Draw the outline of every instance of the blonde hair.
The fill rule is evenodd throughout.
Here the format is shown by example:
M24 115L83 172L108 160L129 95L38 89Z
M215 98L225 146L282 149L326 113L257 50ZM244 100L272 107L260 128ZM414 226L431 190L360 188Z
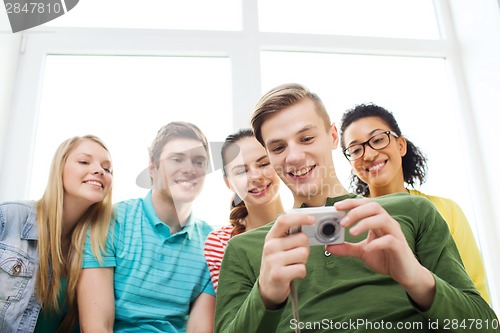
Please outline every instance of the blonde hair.
M111 188L103 201L91 205L81 217L72 232L71 243L66 259L62 252L62 224L64 189L62 180L64 167L69 154L84 140L90 140L96 142L109 152L102 140L92 134L80 137L73 137L61 143L53 157L46 189L42 197L37 204L37 220L39 237L38 242L39 263L37 271L36 284L36 291L39 302L48 310L59 312L60 308L58 296L61 288L61 277L67 275L66 298L68 305L68 312L58 329L58 332L68 332L77 321L78 317L76 294L76 287L81 269L83 248L88 229L90 228L91 249L94 255L101 261L110 224L112 212L112 192Z

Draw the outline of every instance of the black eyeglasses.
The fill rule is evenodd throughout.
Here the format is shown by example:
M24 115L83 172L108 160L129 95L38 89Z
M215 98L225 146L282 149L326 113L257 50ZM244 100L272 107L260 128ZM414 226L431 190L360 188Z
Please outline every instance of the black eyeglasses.
M352 161L356 160L360 158L364 155L365 151L365 147L366 145L370 146L373 150L378 150L382 149L386 147L390 144L390 139L391 135L398 139L398 135L392 131L386 131L377 134L373 136L368 140L364 142L359 144L355 144L348 147L343 150L343 153L348 160Z

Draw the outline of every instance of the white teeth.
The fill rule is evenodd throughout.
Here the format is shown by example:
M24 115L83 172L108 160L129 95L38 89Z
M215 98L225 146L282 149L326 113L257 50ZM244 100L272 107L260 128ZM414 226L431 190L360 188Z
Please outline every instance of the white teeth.
M196 184L194 182L182 181L177 181L176 183L179 185L186 187L192 187Z
M371 172L380 170L384 165L386 163L382 162L380 163L379 163L370 167L368 170Z
M309 168L305 168L300 170L296 172L292 172L292 175L295 176L301 176L309 172L312 168L313 167L307 167Z
M91 185L98 186L102 188L103 188L103 186L100 182L89 180L90 181L86 181L86 183Z
M252 193L258 193L264 191L267 187L268 186L263 186L259 188L256 188L249 191Z

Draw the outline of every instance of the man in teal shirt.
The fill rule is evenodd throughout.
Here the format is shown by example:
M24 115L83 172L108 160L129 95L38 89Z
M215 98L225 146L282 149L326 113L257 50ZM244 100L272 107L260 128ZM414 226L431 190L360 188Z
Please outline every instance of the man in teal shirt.
M348 212L340 222L346 229L345 242L337 245L309 246L307 237L303 232L288 234L293 227L315 224L316 220L313 216L297 213L288 213L278 217L274 223L248 232L230 240L223 259L216 302L215 332L300 332L368 332L372 331L423 332L443 331L450 332L498 332L498 320L494 312L480 296L464 269L456 247L445 222L428 200L404 194L396 194L373 199L362 199L346 191L337 178L331 152L338 146L338 134L318 96L296 83L276 87L261 98L252 117L252 124L256 137L267 150L272 165L280 177L293 193L294 207L311 206L334 206L338 210ZM292 290L296 291L298 306L295 316L288 298Z
M161 128L150 149L150 159L149 172L152 188L145 198L128 200L116 204L114 217L102 262L95 258L87 241L84 254L83 269L77 291L81 325L83 332L213 332L213 319L215 296L203 252L204 241L212 228L206 223L192 216L191 207L202 188L209 158L208 143L202 132L193 123L173 122Z

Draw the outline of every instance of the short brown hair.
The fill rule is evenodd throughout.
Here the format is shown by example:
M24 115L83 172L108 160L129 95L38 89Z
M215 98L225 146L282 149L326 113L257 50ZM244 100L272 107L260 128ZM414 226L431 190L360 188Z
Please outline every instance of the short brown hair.
M196 125L186 122L181 122L177 121L175 122L171 122L161 128L158 132L150 147L149 151L150 163L154 163L157 167L160 160L160 156L163 149L166 144L174 139L181 138L185 138L197 140L201 142L207 154L208 159L210 157L208 141L206 137L200 129Z
M325 128L328 130L331 124L330 118L319 96L312 92L302 85L294 83L289 83L278 86L271 90L261 97L257 104L251 119L251 125L255 134L256 139L264 146L265 146L262 136L261 129L265 121L282 110L300 102L307 98L314 102L318 115L321 116L325 124Z

